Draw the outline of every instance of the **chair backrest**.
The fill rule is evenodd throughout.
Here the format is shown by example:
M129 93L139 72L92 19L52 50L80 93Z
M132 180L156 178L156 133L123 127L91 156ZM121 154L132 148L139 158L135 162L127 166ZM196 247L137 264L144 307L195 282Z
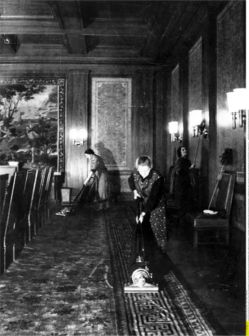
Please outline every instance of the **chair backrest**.
M46 184L45 189L45 195L46 201L48 200L51 189L52 184L53 174L54 169L53 167L49 167L49 168L47 176Z
M10 182L7 188L7 191L3 206L3 213L1 226L3 229L4 234L3 235L4 241L6 241L6 238L8 230L10 231L10 226L11 221L12 223L14 222L13 218L15 218L16 212L15 214L14 208L15 204L14 202L14 198L17 186L17 173L15 173L12 177Z
M22 218L24 215L25 210L24 203L24 191L26 178L27 172L28 171L24 170L22 171L18 171L15 173L16 177L15 176L16 183L13 196L13 201L15 205L15 209L18 219Z
M7 188L8 180L9 175L7 174L5 174L1 175L0 173L0 215L2 212L2 210Z
M38 206L38 210L42 206L44 201L46 188L47 179L49 171L49 167L46 167L42 169L41 176L40 186L39 195Z
M30 206L32 199L32 194L35 181L36 175L36 170L31 170L33 169L27 171L27 172L24 189L24 204L26 215L29 211Z
M40 192L41 183L42 175L42 171L41 169L37 169L36 171L36 175L34 183L33 192L32 201L32 205L31 203L32 210L37 208L39 200Z
M24 209L23 196L24 187L25 183L26 173L25 171L17 171L13 176L13 180L11 183L10 198L9 198L7 206L8 206L8 211L6 221L6 235L8 231L12 232L13 231L15 226L18 219L22 218Z
M7 165L0 165L0 172L1 176L3 174L8 174L8 183L10 183L11 178L17 170L17 167L15 167Z
M227 173L222 173L217 185L217 186L210 208L212 208L224 213L224 217L229 217L231 210L232 202L234 193L235 179L235 174Z

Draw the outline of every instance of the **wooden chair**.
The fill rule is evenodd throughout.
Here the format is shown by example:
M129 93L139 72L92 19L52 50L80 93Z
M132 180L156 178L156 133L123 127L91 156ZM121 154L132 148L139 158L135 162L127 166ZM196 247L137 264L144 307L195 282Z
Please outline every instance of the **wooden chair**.
M8 183L10 183L11 178L17 170L17 167L15 167L7 165L0 165L0 172L1 176L3 174L8 174Z
M17 171L14 175L14 180L12 190L13 197L12 198L12 204L10 204L9 214L7 224L8 226L6 234L6 242L9 262L15 261L17 253L21 251L24 245L24 230L20 225L21 221L25 214L24 212L23 203L24 198L23 197L25 181L27 172L25 171Z
M24 228L25 232L25 246L31 239L31 231L30 212L32 207L32 203L35 186L38 173L38 170L32 169L31 169L27 171L27 172L24 189L24 193L23 198L24 204L23 206L25 215L22 220L22 227Z
M44 213L44 224L48 224L47 223L50 219L50 210L51 212L50 206L51 208L50 199L50 194L52 186L53 176L54 168L50 166L47 175L47 176L45 188L45 192L43 205Z
M30 199L29 197L28 213L27 217L28 221L28 241L32 241L31 240L36 233L36 216L35 211L36 205L38 201L39 186L40 178L40 169L35 169L34 171L34 175L31 179L27 181L27 188L30 188L29 193ZM32 184L30 183L32 180Z
M5 196L8 183L9 175L7 174L0 174L0 219L1 217L2 212Z
M6 193L3 202L2 206L1 221L0 225L1 231L1 248L0 246L1 251L0 254L1 258L0 263L1 269L1 273L3 273L6 269L7 265L6 264L6 256L7 250L6 239L8 227L8 224L10 220L10 216L12 204L13 196L13 191L15 183L15 176L13 177L10 180L6 189Z
M5 201L7 191L8 179L9 175L7 174L2 174L4 175L0 175L0 272L1 274L4 270L4 257L5 259L4 250L4 236L5 226L3 218L4 218L4 213L6 213L5 207L6 202Z
M208 214L202 213L197 215L194 219L193 227L194 233L193 245L196 247L201 244L212 244L223 243L219 240L221 237L221 233L224 232L224 243L229 245L229 238L230 216L235 184L235 174L226 173L222 173L219 178L216 185L209 207L210 210L214 210L218 214ZM212 239L207 239L207 233L215 233L215 237ZM199 240L199 235L206 233L204 242Z
M7 188L6 195L4 199L1 220L1 271L5 271L8 265L9 264L16 259L16 245L21 245L21 249L23 246L23 237L20 237L20 232L23 236L24 233L19 230L19 220L22 216L23 206L23 194L25 179L25 172L15 172L12 176Z
M38 226L38 207L40 192L41 183L42 175L42 170L40 169L36 169L36 171L34 183L32 191L32 195L29 209L28 218L29 225L30 231L30 235L29 239L31 239L37 234Z
M42 169L41 176L40 188L39 193L39 197L37 207L37 219L38 227L40 227L43 225L44 219L44 205L46 193L46 185L49 171L49 167L46 167Z

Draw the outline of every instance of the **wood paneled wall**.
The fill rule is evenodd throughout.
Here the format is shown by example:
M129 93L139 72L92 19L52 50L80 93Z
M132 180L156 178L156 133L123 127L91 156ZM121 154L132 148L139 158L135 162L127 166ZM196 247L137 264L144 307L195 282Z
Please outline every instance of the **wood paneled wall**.
M154 164L155 168L159 170L165 177L167 173L167 158L168 154L166 151L166 147L168 136L167 126L166 122L167 118L166 114L167 112L166 108L167 90L167 73L163 71L155 72L154 81L154 95L153 99L154 103L154 114L153 112L154 119L153 148L153 152Z
M227 113L226 92L231 91L235 88L245 87L245 4L242 2L230 2L217 18L217 114L217 148L218 154L222 153L225 147L233 148L233 163L229 168L237 173L236 187L233 208L233 224L240 229L245 230L245 165L246 142L245 139L245 129L239 127L238 122L236 129L232 129L232 120L231 115Z
M172 144L167 129L168 122L176 118L183 124L183 137L184 145L190 146L190 153L192 160L195 149L196 139L191 139L188 128L188 116L190 108L199 108L196 103L201 103L209 130L209 138L202 143L200 151L201 155L198 162L201 172L206 179L203 202L205 206L212 192L220 165L219 156L226 147L234 148L234 163L231 169L237 172L244 172L244 131L240 128L231 130L231 123L225 125L221 122L230 118L227 114L226 97L225 93L236 87L243 87L245 83L245 72L244 18L245 6L243 2L234 1L227 5L223 12L218 17L210 10L200 31L193 44L183 53L179 57L169 70L162 71L162 67L151 65L83 64L76 64L62 63L57 65L46 63L45 58L43 63L29 63L27 59L15 61L0 65L0 74L11 76L30 76L65 77L67 85L65 127L65 166L66 185L77 189L81 187L87 172L87 165L83 153L83 149L72 146L69 136L69 132L72 127L89 127L91 98L91 89L90 85L92 77L127 77L132 79L132 148L130 154L131 170L137 156L141 154L147 154L153 157L155 167L167 176L168 169L174 160L175 147L179 144ZM243 214L236 213L236 226L243 227ZM241 209L243 200L241 192L236 206ZM191 55L191 49L195 44L196 48Z
M207 206L215 184L217 175L221 167L220 156L227 147L232 148L234 155L233 165L225 168L237 174L237 181L235 192L233 215L233 225L243 230L245 226L245 194L241 187L244 179L245 165L245 133L243 128L238 127L232 131L232 120L227 108L226 93L237 87L245 87L245 3L235 1L228 4L218 16L213 12L211 6L200 34L196 37L196 41L179 63L181 93L179 98L183 113L184 135L184 141L188 140L190 159L193 161L198 139L192 137L191 130L188 129L189 110L194 109L202 109L209 133L209 138L201 140L196 164L200 171L202 182L202 207ZM168 86L171 90L167 104L167 114L172 117L172 105L179 90L173 85L174 78L171 73L171 82ZM167 141L167 153L172 152L172 145ZM170 155L167 159L168 167L172 158ZM174 115L180 119L176 111Z
M125 179L134 167L135 159L142 154L147 154L154 158L156 166L163 170L165 157L165 152L163 146L163 137L165 131L163 123L164 111L163 107L164 91L164 76L158 74L156 77L154 67L132 66L102 65L87 65L61 64L54 66L47 64L16 64L0 65L0 74L12 77L20 77L24 76L37 77L41 76L50 78L55 76L64 77L66 81L65 150L65 186L74 188L74 192L80 189L87 174L87 163L83 153L90 141L91 134L89 133L89 142L82 147L73 146L69 136L71 128L85 128L90 132L91 94L91 77L127 77L132 79L132 104L131 108L132 114L132 147L129 153L130 157L130 170L126 172L124 177ZM160 96L160 100L156 99Z
M132 111L133 119L132 126L133 124L132 133L134 147L133 156L133 163L138 155L150 155L153 159L153 134L154 126L153 93L154 89L153 84L153 73L137 71L134 76L133 81L133 107Z
M67 186L78 189L82 184L87 175L87 164L84 152L87 146L74 146L69 136L71 129L78 129L82 128L88 130L88 94L89 86L88 84L89 76L88 72L80 71L69 71L67 78L67 107L66 112L65 135L65 181Z

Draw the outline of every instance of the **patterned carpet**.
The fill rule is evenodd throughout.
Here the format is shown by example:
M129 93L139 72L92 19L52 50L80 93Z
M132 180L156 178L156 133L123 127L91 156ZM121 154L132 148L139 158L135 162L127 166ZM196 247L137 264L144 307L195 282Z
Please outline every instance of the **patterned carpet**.
M38 235L22 252L17 261L11 265L5 274L0 277L0 336L33 336L40 335L53 336L110 335L117 334L115 307L113 291L109 284L111 280L108 248L106 242L106 235L104 221L98 216L93 216L91 210L71 217L64 217L54 216L51 225L41 229Z
M65 217L53 216L51 224L41 229L38 235L22 252L17 261L10 266L5 274L0 277L0 336L63 336L104 335L109 336L126 335L173 335L178 336L187 335L210 336L215 334L191 299L188 292L183 286L172 269L167 266L160 284L160 293L149 294L124 294L124 284L130 280L130 267L134 260L134 214L131 208L125 205L115 205L112 209L100 214L86 208L79 213L72 216Z
M177 336L186 335L210 336L215 334L214 330L210 326L205 319L190 297L188 292L179 281L169 263L165 262L165 273L159 287L159 293L153 293L137 294L133 293L124 293L123 284L129 282L132 266L134 263L134 212L128 207L120 207L115 210L107 214L107 227L110 239L110 248L113 262L113 266L116 283L116 299L119 303L120 307L125 310L125 314L127 317L128 330L130 335L173 335Z

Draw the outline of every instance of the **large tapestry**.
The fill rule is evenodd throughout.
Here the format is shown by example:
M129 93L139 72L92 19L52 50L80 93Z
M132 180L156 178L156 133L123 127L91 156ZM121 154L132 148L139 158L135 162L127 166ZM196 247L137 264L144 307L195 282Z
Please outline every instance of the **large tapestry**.
M109 170L124 170L129 169L130 165L131 141L131 79L125 78L93 78L92 81L92 137L92 146L103 158Z
M20 78L14 79L2 78L0 81L0 164L6 164L11 161L17 161L28 167L50 165L60 170L64 170L64 125L65 103L65 81L63 78L57 79L40 79Z

